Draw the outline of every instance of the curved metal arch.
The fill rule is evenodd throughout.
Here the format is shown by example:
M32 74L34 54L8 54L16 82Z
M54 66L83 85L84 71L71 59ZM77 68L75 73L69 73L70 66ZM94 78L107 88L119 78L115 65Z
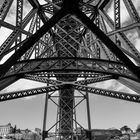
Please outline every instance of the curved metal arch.
M65 72L95 72L108 74L120 76L124 77L137 81L139 81L136 76L133 75L124 64L118 62L105 60L98 59L84 58L57 58L53 57L55 58L48 58L36 59L21 61L15 64L6 74L3 78L15 75L31 73L42 72ZM65 61L65 66L64 64Z

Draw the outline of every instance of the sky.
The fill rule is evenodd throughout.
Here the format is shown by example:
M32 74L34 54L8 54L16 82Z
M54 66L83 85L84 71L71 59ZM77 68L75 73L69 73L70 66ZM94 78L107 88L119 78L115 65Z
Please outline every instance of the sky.
M91 121L91 125L93 129L97 128L100 129L104 129L115 128L120 129L123 125L128 125L131 129L136 130L138 124L140 124L140 104L136 103L133 103L116 99L90 94L90 101ZM28 97L4 102L0 102L0 125L7 124L10 122L13 126L17 124L17 128L25 129L27 128L31 129L38 128L42 128L44 107L45 95L38 95L36 96ZM38 82L33 82L26 80L21 79L21 80L13 84L7 88L0 92L1 93L9 92L19 90L25 89L39 87L46 85ZM90 86L96 87L100 87L108 89L112 89L117 91L121 91L129 93L134 93L134 92L118 82L114 80L108 80L110 81L102 82L99 84L94 84ZM49 100L48 108L47 123L46 125L48 129L55 122L56 118L56 113L57 107ZM87 124L86 109L85 102L78 106L77 111L77 120L87 129ZM127 35L138 50L140 49L139 44L140 46L140 39L137 32L131 31ZM130 18L127 12L124 5L121 0L121 12L124 14L121 14L122 26L124 26L130 22ZM15 23L14 15L15 9L15 0L12 8L5 21L14 25ZM1 27L0 32L0 43L1 45L3 40L9 35L11 31ZM133 0L137 10L140 11L140 0ZM27 3L24 3L24 17L27 13L27 12L30 7ZM108 10L109 15L113 20L113 10L112 5ZM84 114L83 112L84 109Z

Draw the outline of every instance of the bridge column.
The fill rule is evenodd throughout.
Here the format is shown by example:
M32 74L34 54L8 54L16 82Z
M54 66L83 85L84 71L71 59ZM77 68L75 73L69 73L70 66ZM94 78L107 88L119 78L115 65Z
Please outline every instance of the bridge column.
M80 31L78 31L79 27L79 23L72 18L71 16L67 15L58 22L54 29L54 40L55 48L57 51L57 57L59 58L67 58L74 57L74 58L78 56L79 46L81 38ZM68 140L66 139L72 140L74 131L73 132L74 126L73 127L74 107L74 90L72 86L66 84L66 85L63 89L59 91L59 107L58 116L59 126L58 132L61 138L59 139L64 140ZM62 74L62 76L60 77L56 75L56 79L65 83L72 82L77 80L77 78L74 74L72 77L70 77L66 74ZM70 72L65 71L65 67L68 67L66 66L70 65L73 67L77 66L76 65L75 61L63 60L61 59L59 65L62 69L64 69L64 73L68 73ZM69 1L65 0L63 4L66 8L65 10L69 11L69 9L72 13L72 9L76 6L74 5L78 5L78 1L76 0ZM61 1L54 0L52 1L56 3L56 5L61 7L62 5ZM55 14L56 10L55 7L53 11Z
M72 139L73 135L73 111L74 95L74 91L72 87L66 87L66 88L60 91L59 106L60 106L59 111L59 121L60 119L59 128L59 132L62 138L60 139Z
M45 100L44 113L44 118L43 123L42 136L42 140L45 140L46 137L48 137L48 134L46 130L46 126L47 116L48 106L48 102L49 96L47 92L45 96ZM49 86L48 82L47 85L48 86Z
M88 136L89 140L92 140L91 125L90 112L89 98L88 92L86 92L86 99L87 109L87 113L88 123L88 127L89 135Z
M59 110L57 115L58 115L59 124L58 124L59 126L58 131L60 138L60 140L65 140L70 139L68 140L73 140L74 128L74 121L73 121L75 113L74 115L74 101L75 103L74 94L74 90L72 86L73 85L66 84L63 89L59 91L59 103L58 101L59 106ZM76 77L70 78L69 78L66 76L62 77L64 78L57 78L60 80L66 82L74 81Z

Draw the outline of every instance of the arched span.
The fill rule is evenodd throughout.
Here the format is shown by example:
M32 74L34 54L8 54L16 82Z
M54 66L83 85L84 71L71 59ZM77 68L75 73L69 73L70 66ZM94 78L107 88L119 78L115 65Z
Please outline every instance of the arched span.
M41 72L54 72L52 73L59 72L67 73L80 72L95 72L107 74L115 75L124 77L138 81L138 79L123 63L112 61L98 59L84 58L60 58L56 57L54 58L46 58L36 59L21 61L17 62L6 74L4 77L0 77L3 78L8 77L10 76L23 74ZM61 63L64 62L66 63Z

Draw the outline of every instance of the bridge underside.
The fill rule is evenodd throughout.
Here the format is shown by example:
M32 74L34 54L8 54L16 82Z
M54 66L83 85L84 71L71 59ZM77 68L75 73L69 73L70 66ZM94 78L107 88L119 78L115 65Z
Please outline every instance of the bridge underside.
M92 139L91 132L89 97L89 93L133 102L140 103L140 52L136 45L136 41L133 41L133 34L137 35L137 40L139 39L140 31L140 18L138 14L138 9L133 0L112 0L45 0L42 3L38 0L2 0L0 8L0 34L5 33L7 28L7 34L0 44L0 91L0 102L30 96L42 94L46 95L44 111L43 134L42 132L43 139L54 136L57 139L63 140L86 139ZM31 89L5 93L2 91L15 82L22 78L47 84L45 87ZM103 88L98 88L93 85L96 83L102 82L112 80L119 82L131 90L133 94ZM46 121L48 100L53 101L57 107L57 112L56 121L50 129L46 130ZM84 133L84 128L77 120L76 110L78 105L86 99L86 109L87 120L88 134ZM125 21L121 21L122 14L121 11L123 6L125 6L125 11L128 15L128 19ZM9 18L13 6L16 10L13 21ZM50 132L51 128L57 127L53 136ZM56 97L58 102L54 102L53 97ZM58 91L58 96L54 95L55 91ZM113 13L113 16L109 13ZM80 133L78 130L80 127ZM132 39L130 36L131 33Z

